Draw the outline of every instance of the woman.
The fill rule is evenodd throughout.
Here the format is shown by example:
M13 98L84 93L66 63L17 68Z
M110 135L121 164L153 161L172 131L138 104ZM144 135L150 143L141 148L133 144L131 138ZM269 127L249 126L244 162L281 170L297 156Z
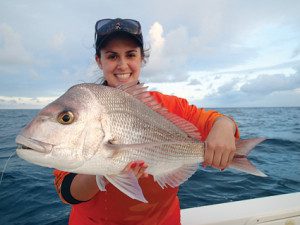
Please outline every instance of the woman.
M137 161L129 164L124 170L127 171L132 170L139 179L139 182L145 196L149 203L143 203L132 199L121 192L109 183L106 187L106 192L99 191L96 181L95 176L69 173L55 170L55 185L59 195L63 201L72 205L72 209L70 217L69 224L73 225L100 224L147 224L176 225L180 224L180 214L179 201L177 196L178 188L167 188L163 189L154 181L152 176L147 174L147 165L141 161ZM139 22L131 19L118 19L106 19L98 21L95 28L95 45L96 53L95 58L99 67L103 72L104 80L103 85L107 85L113 87L130 82L134 82L138 83L142 64L145 59L145 54L141 29ZM211 166L223 170L229 165L233 158L235 151L235 139L238 138L238 133L235 123L230 119L215 111L207 111L188 104L186 100L172 96L164 95L158 92L149 92L153 97L169 111L193 123L198 129L206 143L205 158L203 166Z

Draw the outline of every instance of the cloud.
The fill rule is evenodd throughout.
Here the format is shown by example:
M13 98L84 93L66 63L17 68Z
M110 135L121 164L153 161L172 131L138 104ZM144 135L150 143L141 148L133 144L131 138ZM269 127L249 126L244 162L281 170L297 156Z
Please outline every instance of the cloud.
M221 4L214 2L199 2L192 4L181 4L177 2L172 5L173 10L168 14L171 18L175 18L175 21L166 20L166 18L162 17L150 27L149 36L151 48L150 60L144 69L144 75L146 80L152 82L175 82L187 80L189 77L187 73L191 70L209 70L229 68L239 66L242 68L252 65L252 68L267 66L272 66L272 64L278 64L284 60L286 56L290 57L292 53L296 60L297 51L291 50L300 45L296 37L300 37L299 32L295 33L293 37L288 35L291 24L300 26L289 18L299 18L294 8L289 5L285 6L288 11L283 12L280 10L283 5L278 3L269 7L262 3L258 3L259 7L254 4L236 2L229 4L226 1ZM190 12L183 17L179 15L181 11ZM176 12L175 9L183 9ZM166 22L173 23L171 26ZM287 14L288 12L289 16L282 16ZM180 21L175 17L181 18ZM283 15L277 17L274 15ZM256 12L253 18L254 11Z
M283 74L267 75L261 75L256 78L257 79L250 80L243 85L240 89L242 92L254 94L259 95L267 95L276 92L293 90L299 88L300 88L300 78L299 71L296 71L298 72L292 75L288 76L287 76Z
M218 88L218 92L221 93L225 93L230 92L237 89L237 87L239 80L238 78L233 78L231 81L226 83Z
M51 40L50 41L50 46L55 50L61 50L63 49L63 45L66 39L66 37L64 33L61 32L59 33L54 34Z
M300 91L296 89L297 90L290 90L278 92L274 92L267 95L259 95L259 96L246 93L235 90L230 91L222 94L215 94L207 96L200 100L196 100L192 102L200 107L207 107L211 108L222 107L291 107L300 106Z
M62 93L72 84L90 79L95 82L102 73L94 64L93 34L95 21L102 18L133 17L141 22L145 44L149 43L151 52L149 61L143 69L141 79L147 83L151 82L157 90L182 96L194 100L208 100L218 102L219 106L225 105L229 102L241 104L249 100L260 103L257 99L265 99L276 104L270 97L293 96L297 96L291 88L296 87L293 83L298 81L291 79L294 66L299 61L300 19L300 5L298 0L276 1L268 0L262 1L256 0L250 2L218 0L214 1L191 0L188 5L182 0L166 1L155 0L142 2L135 0L130 0L130 4L115 2L91 0L90 3L53 0L48 2L22 2L13 0L0 2L0 96L53 96ZM276 86L259 87L259 83L274 81ZM191 76L191 71L200 74L205 72L205 76ZM155 9L155 17L152 12L148 9ZM196 79L202 83L195 84ZM273 70L269 74L264 71Z
M217 82L211 82L209 89L201 90L196 89L195 91L201 91L203 94L202 98L192 99L193 103L199 106L212 107L236 107L243 106L248 107L255 106L259 107L278 106L300 106L300 78L299 73L300 69L298 65L295 69L293 73L279 74L269 71L269 73L261 74L251 74L246 73L242 75L240 74L219 74L220 78ZM207 79L208 82L214 79L213 76Z
M181 27L171 31L165 35L163 28L161 24L156 21L151 27L149 31L151 51L150 57L149 61L143 70L143 79L149 82L176 82L186 80L188 77L186 65L187 57L187 53L186 55L187 48L183 47L181 43L185 43L188 41L187 34L185 28ZM180 49L177 47L181 45Z
M0 96L0 108L19 109L40 109L56 99L58 97L38 97L34 98L22 97L16 97Z
M159 53L162 48L164 45L165 40L163 36L163 29L162 25L157 22L155 22L151 27L149 31L150 39L150 41L152 45L152 49L153 49L157 52L155 53Z
M33 60L31 55L25 48L22 43L21 36L15 31L14 31L12 27L5 23L1 23L0 26L0 40L2 40L2 44L0 41L0 66L6 66L25 65L32 64Z
M298 46L293 52L291 57L292 59L295 58L300 55L300 46Z
M190 79L189 83L187 84L190 85L201 85L202 83L197 79Z

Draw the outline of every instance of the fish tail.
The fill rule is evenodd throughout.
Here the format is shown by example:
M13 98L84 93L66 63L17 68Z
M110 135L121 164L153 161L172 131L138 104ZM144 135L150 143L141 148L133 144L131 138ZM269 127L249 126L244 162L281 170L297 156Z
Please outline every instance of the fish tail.
M237 150L232 162L229 167L241 171L257 176L266 177L268 176L262 172L255 167L247 158L248 155L255 146L265 140L265 138L252 138L254 139L237 140L236 142L236 146Z

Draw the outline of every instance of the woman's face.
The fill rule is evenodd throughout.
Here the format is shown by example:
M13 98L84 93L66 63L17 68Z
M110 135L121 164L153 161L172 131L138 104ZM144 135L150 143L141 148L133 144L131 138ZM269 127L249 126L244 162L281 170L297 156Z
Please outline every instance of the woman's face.
M138 81L140 73L142 62L141 50L132 39L119 39L115 38L110 41L105 47L100 50L100 58L96 55L96 60L98 65L103 72L104 78L107 82L109 86L115 87L122 84L130 82Z

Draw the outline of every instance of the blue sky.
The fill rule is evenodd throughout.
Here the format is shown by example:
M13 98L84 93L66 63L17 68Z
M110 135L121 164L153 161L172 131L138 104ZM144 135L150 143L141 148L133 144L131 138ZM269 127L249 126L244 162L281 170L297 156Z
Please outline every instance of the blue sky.
M192 103L202 107L277 106L300 106L300 1L282 0L247 1L237 0L220 0L208 1L194 0L138 1L134 0L120 1L93 0L77 1L2 0L0 6L0 108L41 108L62 94L72 85L82 82L95 82L102 74L95 65L93 43L95 21L102 18L132 18L141 21L146 47L150 47L150 57L148 63L143 67L141 80L149 85L151 89L186 98Z

